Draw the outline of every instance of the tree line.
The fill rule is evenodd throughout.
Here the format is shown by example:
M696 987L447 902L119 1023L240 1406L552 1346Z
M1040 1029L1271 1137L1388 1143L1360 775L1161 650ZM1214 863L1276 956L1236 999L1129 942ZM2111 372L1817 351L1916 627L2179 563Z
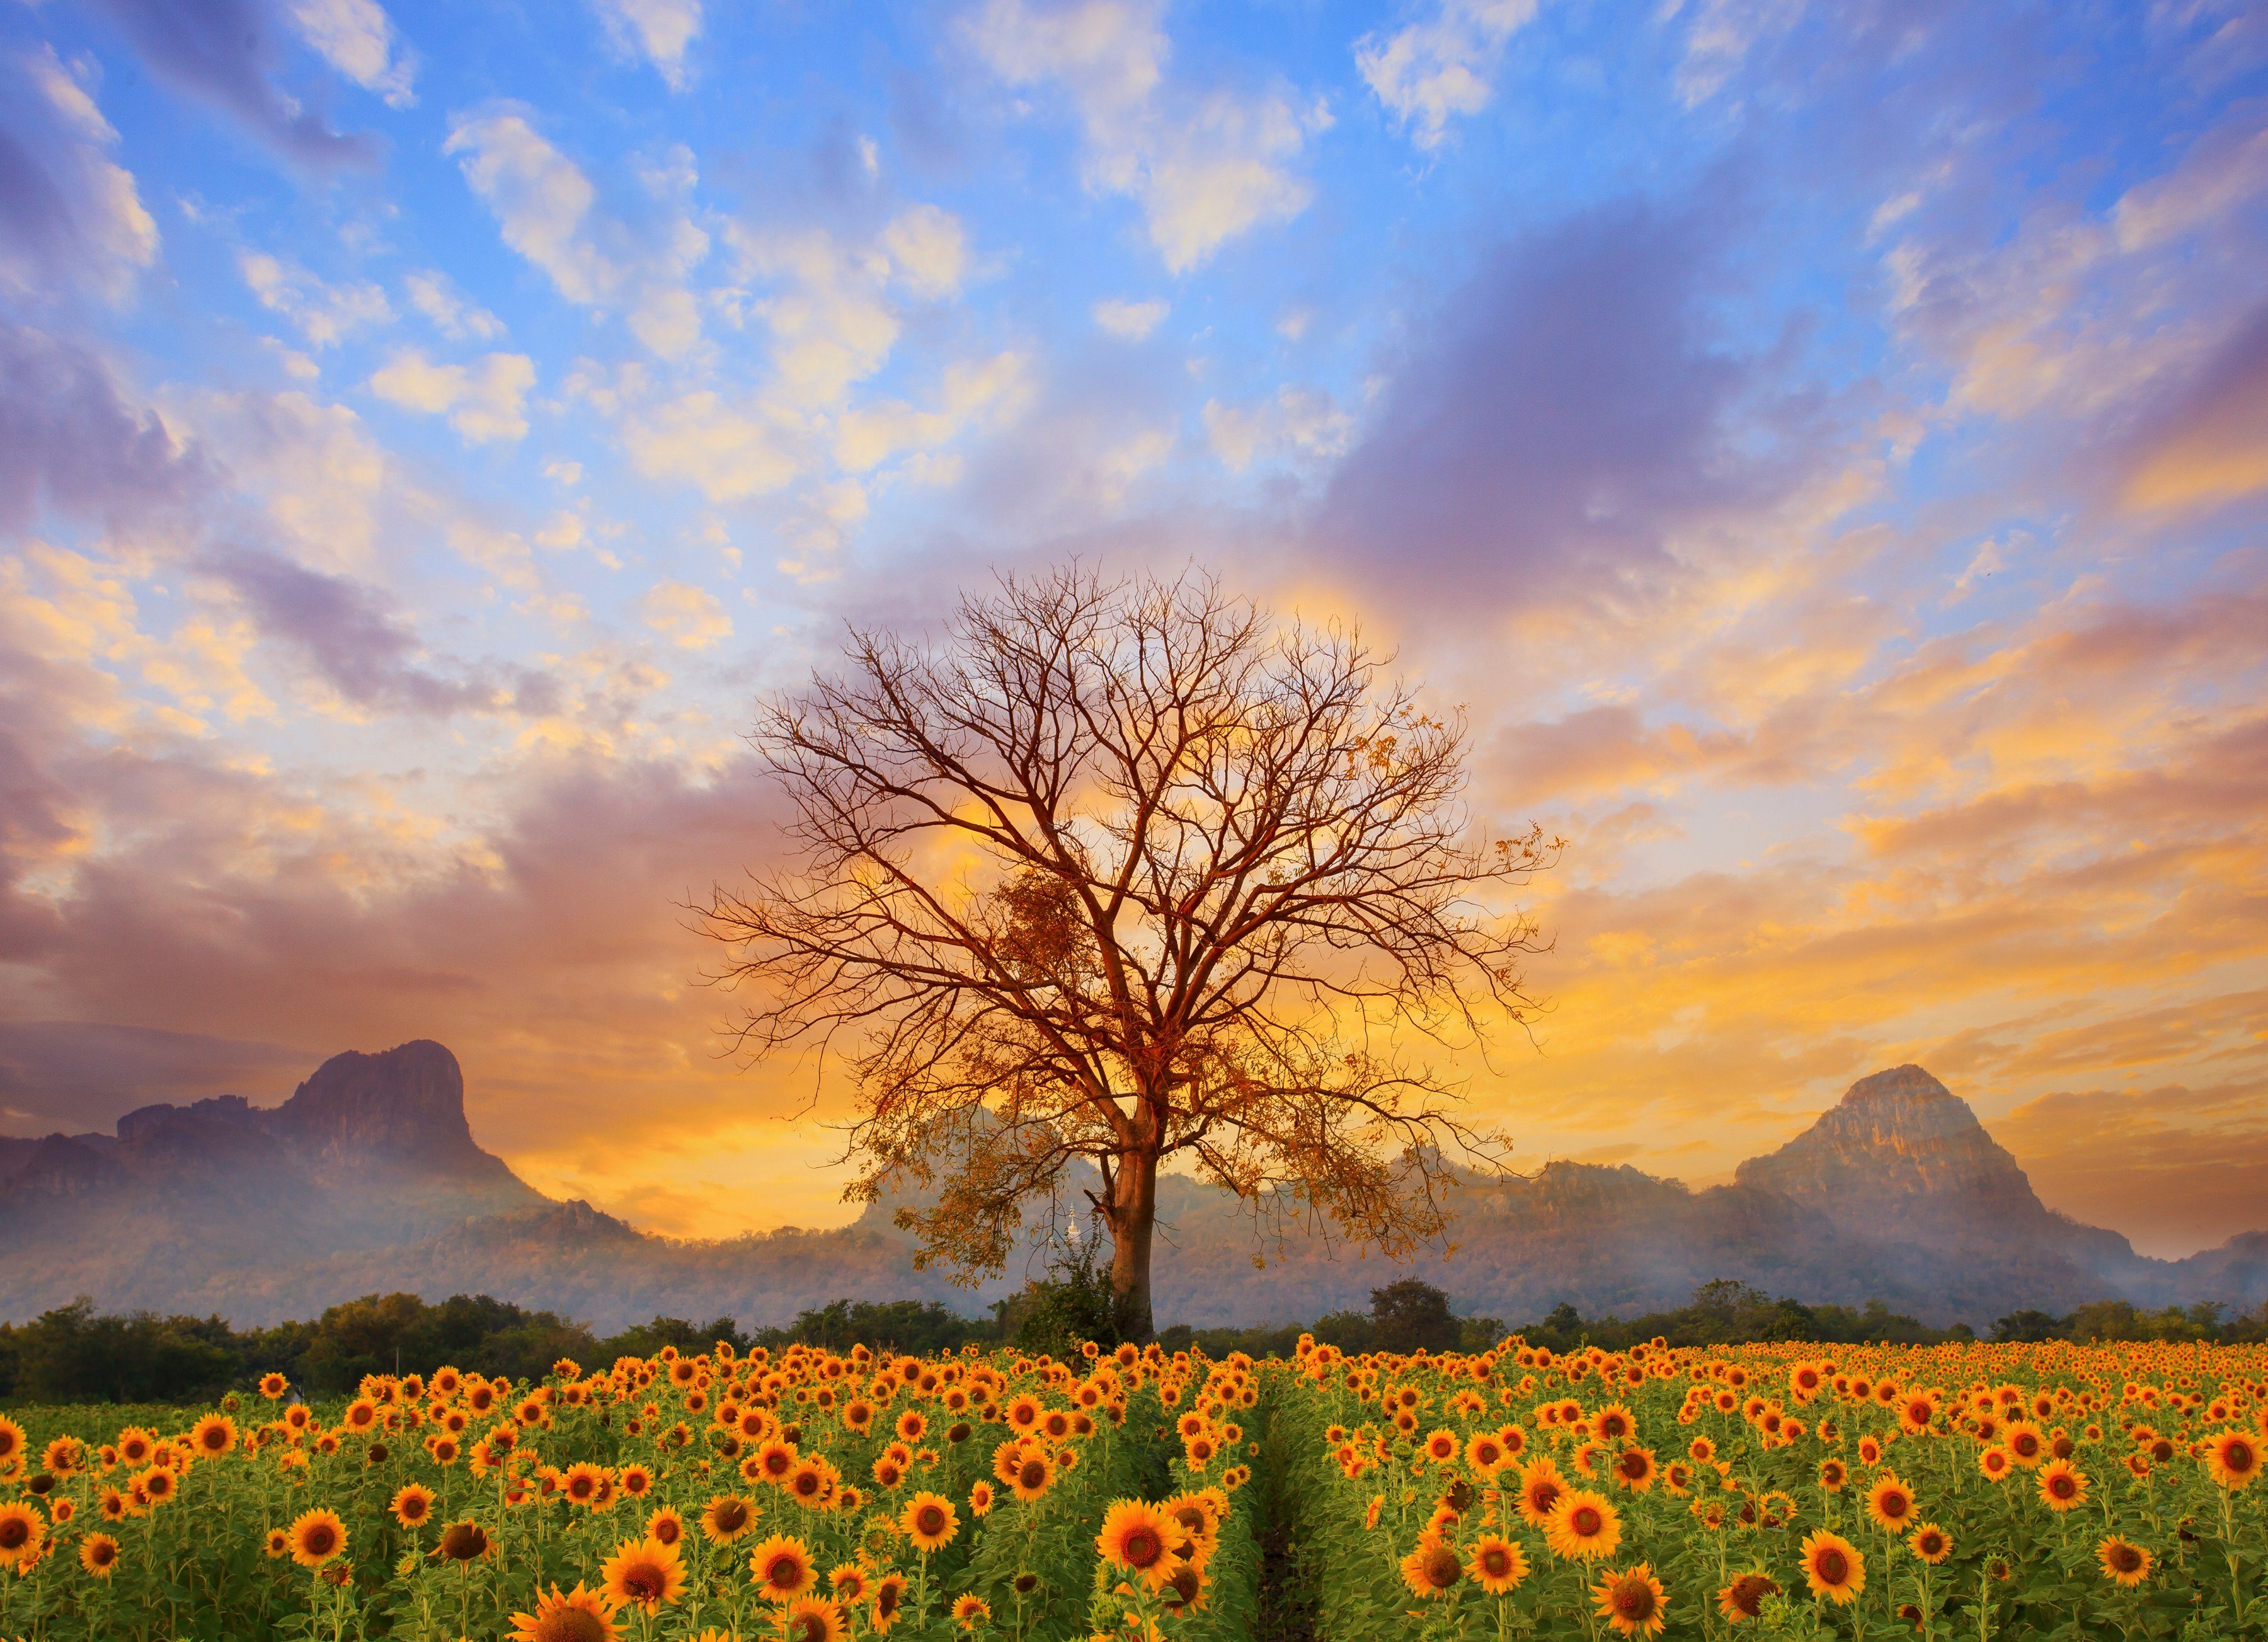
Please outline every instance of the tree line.
M921 1356L997 1344L1063 1355L1087 1338L1115 1344L1117 1317L1107 1267L1071 1261L974 1319L933 1301L841 1300L804 1311L788 1326L743 1331L730 1317L703 1322L662 1316L607 1336L568 1318L478 1294L430 1303L409 1293L365 1296L328 1309L318 1320L239 1330L224 1318L99 1314L85 1298L22 1324L0 1324L0 1401L50 1403L97 1402L182 1404L210 1400L269 1371L283 1371L300 1395L339 1395L372 1373L429 1372L446 1362L492 1377L538 1380L563 1356L591 1367L673 1347L699 1352L723 1340L742 1351L800 1344L844 1351L856 1343ZM1930 1344L1980 1338L1966 1323L1938 1329L1881 1304L1810 1306L1726 1279L1703 1285L1685 1307L1631 1317L1586 1317L1569 1303L1521 1325L1454 1313L1443 1290L1409 1278L1372 1291L1370 1309L1334 1311L1309 1323L1245 1329L1172 1326L1157 1335L1165 1348L1289 1357L1302 1331L1347 1351L1481 1351L1512 1333L1560 1352L1594 1345L1616 1351L1657 1336L1677 1347L1770 1341ZM2113 1300L2059 1314L2028 1308L2001 1317L1987 1338L1994 1342L2268 1341L2268 1305L2233 1317L2217 1302L2148 1311Z
M331 1307L318 1319L239 1330L221 1317L99 1313L86 1298L21 1324L0 1324L0 1400L46 1403L184 1403L209 1401L269 1371L283 1372L300 1395L335 1395L355 1387L366 1373L429 1372L446 1362L492 1377L539 1380L563 1356L590 1368L625 1355L651 1356L666 1345L698 1351L726 1340L743 1351L762 1344L776 1350L793 1342L845 1347L857 1339L917 1353L954 1350L972 1338L998 1338L998 1320L968 1321L935 1303L843 1301L804 1313L788 1328L744 1331L729 1317L705 1322L662 1316L606 1336L573 1320L482 1295L458 1295L434 1304L409 1293L372 1294Z

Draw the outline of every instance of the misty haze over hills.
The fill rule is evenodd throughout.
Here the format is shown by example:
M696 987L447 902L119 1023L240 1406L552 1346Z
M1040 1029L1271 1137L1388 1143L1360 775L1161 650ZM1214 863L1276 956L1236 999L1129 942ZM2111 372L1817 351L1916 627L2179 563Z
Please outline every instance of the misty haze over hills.
M847 1227L688 1242L650 1235L585 1204L546 1198L472 1138L457 1060L443 1045L421 1040L381 1053L335 1056L276 1108L228 1096L142 1108L104 1133L0 1140L0 1315L19 1320L85 1293L104 1309L222 1314L241 1327L306 1316L364 1292L409 1289L430 1300L473 1292L563 1313L608 1331L661 1313L774 1325L833 1299L939 1299L967 1311L1021 1283L1021 1270L975 1292L911 1267L912 1244L877 1204ZM1911 1064L1865 1078L1802 1136L1741 1166L1732 1184L1697 1191L1630 1167L1552 1162L1535 1175L1471 1180L1460 1189L1454 1255L1395 1268L1307 1240L1260 1241L1233 1197L1182 1177L1161 1182L1158 1319L1198 1325L1285 1323L1366 1304L1370 1288L1412 1272L1447 1289L1459 1311L1521 1321L1569 1300L1588 1315L1668 1308L1712 1278L1734 1278L1812 1304L1882 1301L1929 1322L1983 1324L2021 1306L2064 1310L2107 1297L2153 1307L2213 1299L2246 1308L2268 1296L2268 1229L2176 1262L2139 1256L2124 1236L2051 1211L1966 1104Z

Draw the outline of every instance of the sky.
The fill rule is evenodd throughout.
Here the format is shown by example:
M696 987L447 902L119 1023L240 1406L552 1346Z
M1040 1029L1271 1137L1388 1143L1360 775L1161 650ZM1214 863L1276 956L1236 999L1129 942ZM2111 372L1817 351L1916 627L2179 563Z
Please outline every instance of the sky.
M144 1102L233 1091L275 1102L329 1053L434 1037L461 1060L475 1134L536 1184L679 1236L842 1221L838 1087L809 1063L737 1064L683 903L779 856L778 805L743 740L757 701L829 666L850 620L917 632L995 573L1081 559L1120 572L1200 565L1279 613L1355 621L1472 730L1476 819L1569 840L1527 902L1553 941L1528 971L1550 1012L1454 1070L1525 1167L1565 1156L1716 1183L1881 1067L1918 1061L1971 1103L2051 1205L2176 1255L2268 1224L2268 10L2249 4L1432 0L1384 5L567 0L544 6L320 0L0 0L0 1130L99 1129Z

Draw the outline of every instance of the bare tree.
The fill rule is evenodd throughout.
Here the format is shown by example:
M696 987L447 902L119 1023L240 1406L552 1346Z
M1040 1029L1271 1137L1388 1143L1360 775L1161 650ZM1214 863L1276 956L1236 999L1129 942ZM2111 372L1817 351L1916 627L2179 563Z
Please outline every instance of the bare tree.
M1075 566L963 598L937 643L853 629L842 672L762 708L751 740L792 799L797 869L713 893L698 922L733 955L717 980L753 983L762 997L733 1029L753 1055L850 1030L856 1038L855 1201L919 1187L936 1206L899 1211L924 1250L969 1278L1002 1270L1036 1204L1059 1210L1073 1165L1093 1164L1092 1211L1109 1229L1119 1323L1130 1338L1149 1337L1159 1167L1179 1154L1263 1215L1320 1224L1396 1257L1444 1232L1451 1154L1491 1152L1494 1138L1459 1119L1454 1089L1407 1054L1412 1042L1479 1041L1491 1013L1521 1022L1533 1010L1514 961L1541 946L1531 918L1485 902L1551 864L1561 845L1537 830L1493 843L1466 840L1467 739L1461 717L1431 717L1354 630L1277 623L1204 575L1113 580Z

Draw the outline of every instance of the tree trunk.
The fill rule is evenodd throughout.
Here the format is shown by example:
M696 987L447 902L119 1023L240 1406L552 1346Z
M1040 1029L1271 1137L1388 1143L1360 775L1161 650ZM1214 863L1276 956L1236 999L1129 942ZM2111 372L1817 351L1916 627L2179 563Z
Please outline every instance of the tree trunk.
M1113 1248L1111 1278L1117 1326L1123 1339L1147 1344L1155 1334L1152 1302L1152 1254L1156 1203L1157 1158L1145 1152L1122 1155L1117 1166L1110 1213Z

